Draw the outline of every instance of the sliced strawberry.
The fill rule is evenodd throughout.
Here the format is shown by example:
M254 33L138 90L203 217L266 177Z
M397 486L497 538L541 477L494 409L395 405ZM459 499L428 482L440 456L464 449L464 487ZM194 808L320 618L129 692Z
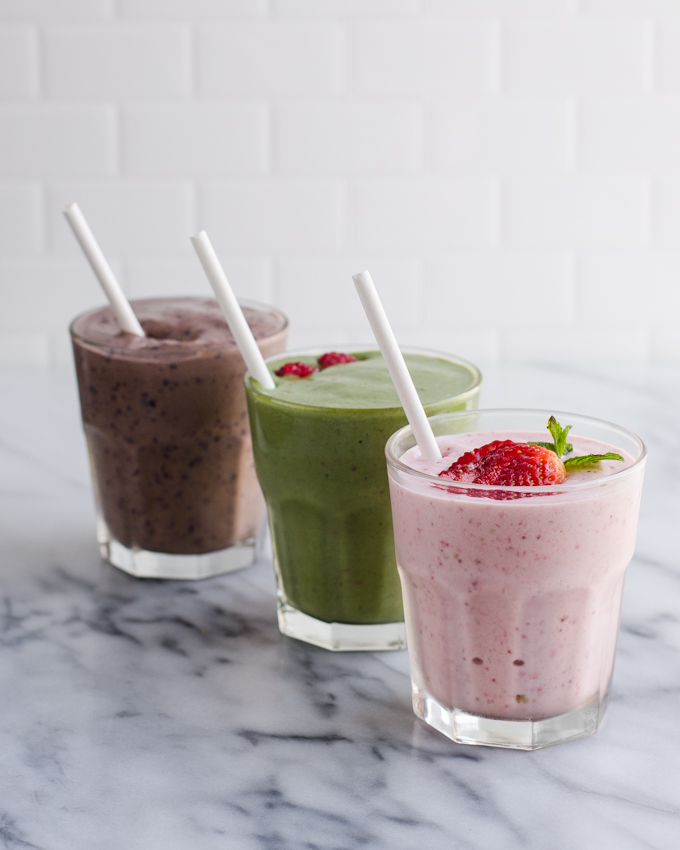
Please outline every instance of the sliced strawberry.
M517 445L512 441L506 441L494 441L465 453L446 470L439 473L439 477L448 478L452 480L461 481L469 483L477 483L476 478L482 466L483 459L495 451L500 447Z
M500 486L532 486L560 484L566 479L566 470L564 464L555 452L541 446L525 443L518 443L508 440L492 442L464 454L446 470L439 473L439 477L462 482Z
M335 352L330 352L320 356L318 359L318 363L322 370L332 366L353 362L357 362L357 358L350 354Z
M314 373L320 371L315 367L303 362L297 361L299 362L290 362L285 364L277 370L275 374L280 377L293 376L301 378L305 378Z

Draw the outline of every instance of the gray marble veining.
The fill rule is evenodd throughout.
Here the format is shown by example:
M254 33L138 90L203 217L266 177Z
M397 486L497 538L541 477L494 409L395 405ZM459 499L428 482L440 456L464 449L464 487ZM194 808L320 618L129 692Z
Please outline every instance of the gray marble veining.
M429 848L433 850L580 850L594 848L674 850L680 846L680 434L680 377L674 367L612 367L493 366L485 369L484 406L538 406L602 416L638 430L651 447L637 551L627 582L612 701L603 729L592 738L532 753L457 746L416 721L411 711L407 653L333 654L281 637L276 627L272 565L266 561L240 573L196 583L138 581L101 562L93 538L93 509L73 381L69 372L0 372L0 677L3 687L0 714L0 847L51 850L214 850L314 850Z

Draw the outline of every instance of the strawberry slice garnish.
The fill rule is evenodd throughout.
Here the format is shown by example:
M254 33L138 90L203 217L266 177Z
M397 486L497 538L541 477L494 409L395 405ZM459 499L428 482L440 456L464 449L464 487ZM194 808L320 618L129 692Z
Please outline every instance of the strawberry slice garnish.
M493 454L497 449L503 446L516 445L513 441L496 441L489 443L465 453L446 470L439 473L439 477L449 478L452 480L462 481L468 483L477 483L476 478L482 468L483 461L489 454Z
M571 425L563 429L552 415L547 426L554 442L541 442L521 443L509 440L494 441L465 453L448 468L439 473L439 478L468 483L481 484L498 487L556 485L563 483L569 470L594 465L603 460L625 460L620 454L611 452L562 459L562 454L573 452L573 446L566 441ZM500 499L520 498L523 493L491 491L468 491L468 495ZM450 487L453 492L463 492Z
M277 370L275 374L280 377L291 376L302 378L307 377L314 373L320 371L315 367L303 362L298 361L296 362L290 362L285 364Z
M322 355L318 358L318 363L322 370L332 366L353 362L357 362L357 358L350 354L335 352L329 352Z
M560 484L566 479L565 465L555 452L540 446L506 440L492 442L465 454L438 476L450 480L499 486L531 486Z

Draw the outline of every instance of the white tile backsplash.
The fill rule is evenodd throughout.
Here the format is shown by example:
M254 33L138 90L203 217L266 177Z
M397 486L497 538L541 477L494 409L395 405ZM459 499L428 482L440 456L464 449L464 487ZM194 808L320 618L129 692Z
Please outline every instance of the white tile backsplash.
M654 72L657 86L660 91L671 93L676 95L680 93L680 52L677 47L680 40L680 4L676 4L677 18L657 24L654 29Z
M186 25L161 23L155 24L126 23L122 24L63 24L46 26L43 31L44 75L47 95L52 99L79 100L105 99L141 100L173 98L189 94L191 82L190 32Z
M43 189L38 182L17 182L15 183L0 183L0 256L17 256L39 254L44 248L44 218Z
M448 99L431 106L431 134L433 165L437 170L488 173L503 173L526 170L529 163L533 172L560 171L570 167L570 142L569 105L564 99L542 99L501 96L494 96L486 98Z
M439 175L413 177L357 180L354 187L353 208L354 227L352 246L364 251L419 251L426 254L431 251L445 251L453 247L491 247L494 239L493 213L494 205L494 187L487 177L454 177Z
M276 295L283 310L306 328L317 329L317 343L323 344L322 332L337 327L345 329L359 341L371 341L370 327L361 312L357 312L357 296L353 285L346 285L352 275L368 267L376 284L379 288L384 307L395 330L411 327L419 322L419 293L422 276L419 261L411 256L389 257L359 255L330 258L287 259L277 262L275 270Z
M339 182L283 179L272 180L217 182L202 183L199 187L199 229L206 229L210 234L216 249L231 253L246 253L305 254L323 252L334 253L342 247L343 190Z
M155 257L132 258L125 263L123 278L126 294L131 298L147 298L185 295L212 298L213 293L196 256L183 258ZM270 263L260 258L236 257L222 253L220 257L224 270L238 297L268 303L272 301L272 289Z
M651 223L652 243L655 248L666 249L680 249L680 177L670 176L662 179L657 178L652 184L651 197Z
M45 367L51 364L49 337L45 334L26 332L8 333L0 331L0 365L5 366L34 366Z
M267 107L260 103L213 103L191 102L178 104L139 104L124 106L121 111L121 169L123 174L143 178L222 178L232 176L261 175L268 169L270 155L268 139L269 115Z
M96 178L113 174L116 166L116 149L117 129L114 109L109 105L97 104L79 105L43 103L22 104L5 102L0 105L0 179L78 178L83 177Z
M677 99L666 96L643 97L587 101L581 106L580 113L581 126L580 163L585 170L593 172L636 173L663 175L680 174L680 112Z
M418 96L423 98L464 93L486 93L493 89L494 45L494 24L490 21L457 21L426 19L417 21L387 21L363 23L355 25L352 53L354 59L353 82L359 94L378 96Z
M109 19L114 15L115 0L3 0L0 4L0 20L15 20L41 23L45 21L84 21Z
M104 304L106 299L91 269L78 258L51 258L0 259L0 333L35 335L60 336L68 337L68 326L76 315L90 308ZM114 257L109 257L114 274L120 275L120 266Z
M668 18L680 15L680 5L674 0L577 0L580 11L596 16L631 16L635 17L646 16L654 16L664 20Z
M284 103L276 108L274 118L275 166L281 173L295 175L315 174L322 176L330 174L379 174L399 172L412 172L422 166L423 109L419 104L359 102L347 103L306 103Z
M282 18L314 20L321 20L405 18L417 16L422 8L422 0L322 0L271 0L272 11L275 16Z
M266 14L268 0L118 0L118 8L122 18L131 20L174 21L226 21L259 18Z
M198 26L196 36L196 61L198 93L202 96L212 98L232 98L243 99L286 96L304 97L336 95L340 90L345 77L344 62L346 53L343 28L336 24L309 22L236 22L229 26Z
M281 305L291 318L291 343L334 345L371 338L349 275L369 266L402 343L451 350L472 358L566 359L680 357L680 5L674 0L190 0L1 0L0 5L0 363L44 364L68 360L68 320L104 299L60 212L64 204L77 199L130 296L210 293L187 237L205 226L239 295Z
M505 0L426 0L428 9L432 14L450 17L468 17L477 18L483 17L527 18L536 17L542 19L554 17L563 17L574 11L575 0L513 0L509 2Z
M574 296L573 263L568 255L556 253L520 252L501 251L480 253L461 252L457 254L433 257L427 265L427 296L426 316L428 323L439 328L450 325L454 316L474 316L482 310L485 321L498 328L513 330L525 336L528 327L542 332L543 321L550 326L567 326L574 321Z
M646 235L645 183L635 175L620 175L614 176L586 175L564 176L513 176L506 179L503 185L503 216L502 227L504 244L513 248L556 249L621 248L644 245Z
M39 84L39 54L37 28L26 25L14 25L0 24L0 100L10 101L31 98L38 94Z
M505 45L503 73L504 87L516 94L580 96L605 95L609 96L639 93L645 89L645 29L643 20L589 19L513 21L504 24Z
M51 253L80 256L80 249L62 214L63 207L73 201L77 201L103 250L124 258L128 256L163 255L174 256L191 253L189 237L195 230L192 187L190 183L179 181L155 181L118 180L104 183L58 182L49 185L47 194L48 248Z
M593 316L606 316L622 325L640 323L677 327L680 323L680 252L620 252L615 253L601 252L588 253L579 260L577 280L577 313L584 315L591 311Z
M530 334L520 334L513 330L501 331L500 356L517 360L532 360L536 362L558 364L570 361L588 364L613 360L636 361L647 359L651 354L650 335L649 329L639 324L625 325L607 325L600 322L596 316L586 321L580 321L571 328L547 327L544 333L536 335L541 338L540 348Z

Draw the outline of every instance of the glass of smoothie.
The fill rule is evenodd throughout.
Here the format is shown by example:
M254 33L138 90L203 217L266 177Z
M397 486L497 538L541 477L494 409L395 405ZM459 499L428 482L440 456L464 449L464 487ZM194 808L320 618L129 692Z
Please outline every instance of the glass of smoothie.
M454 741L530 750L592 734L599 728L609 697L625 572L633 556L646 454L644 443L632 432L603 421L565 413L555 414L562 426L572 426L565 455L566 478L560 483L531 486L495 486L472 482L475 450L496 441L551 443L545 426L552 412L525 410L486 410L442 415L429 419L444 457L439 461L423 461L410 428L405 427L391 437L386 446L398 568L404 596L415 714ZM617 453L622 459L570 467L568 457L608 454ZM452 467L466 480L451 481L439 474Z
M356 360L320 368L319 361L324 349L288 352L284 357L269 358L267 364L276 381L276 389L266 391L248 373L246 384L256 470L267 503L277 581L279 627L284 634L332 650L383 650L404 648L405 638L401 592L396 568L387 476L384 461L384 446L391 432L407 422L381 354L374 348L350 346L344 351ZM476 407L481 377L477 369L466 361L441 353L412 349L406 351L405 358L426 411L430 414ZM305 377L276 375L287 362L318 369Z
M263 526L264 504L255 474L243 379L246 367L216 301L205 298L161 298L131 302L146 337L123 333L110 307L93 310L76 318L70 327L79 389L83 424L88 446L98 517L98 535L102 556L114 565L138 577L197 579L246 567L254 560L258 534ZM267 306L243 302L244 313L265 356L285 350L288 320L278 311Z

